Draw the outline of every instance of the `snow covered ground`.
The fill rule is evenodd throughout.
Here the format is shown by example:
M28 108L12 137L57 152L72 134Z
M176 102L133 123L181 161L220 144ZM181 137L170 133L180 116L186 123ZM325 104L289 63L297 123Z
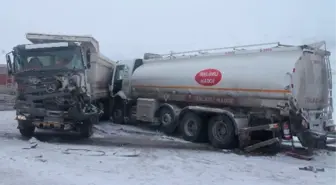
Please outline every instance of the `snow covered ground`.
M335 152L319 151L313 161L303 161L280 154L270 157L249 157L228 153L209 151L206 147L190 144L181 140L169 137L163 137L162 134L124 126L116 126L105 124L99 125L92 139L81 141L74 141L63 139L55 139L39 141L34 138L29 141L22 139L19 134L14 119L14 112L10 111L0 112L0 185L20 185L24 184L43 185L106 185L110 184L127 185L211 185L221 185L225 184L242 185L284 185L301 184L308 185L323 184L332 185L336 182ZM318 168L324 168L324 172L299 171L299 167L312 166ZM184 149L187 145L192 147Z

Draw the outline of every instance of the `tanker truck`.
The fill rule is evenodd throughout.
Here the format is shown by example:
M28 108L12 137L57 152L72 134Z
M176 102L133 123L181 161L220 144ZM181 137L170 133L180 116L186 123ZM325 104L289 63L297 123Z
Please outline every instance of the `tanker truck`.
M136 122L142 124L157 124L164 133L171 134L179 130L185 140L193 142L208 142L216 148L244 147L247 151L248 147L259 147L279 143L284 139L291 139L293 135L297 135L303 146L314 147L316 143L326 141L327 127L333 124L332 116L331 77L329 57L330 52L320 48L326 43L322 42L314 44L294 46L275 43L239 46L215 49L191 51L162 55L146 53L142 59L120 61L114 71L110 91L113 100L112 109L112 118L114 122L121 124ZM257 141L253 146L249 144Z
M108 101L109 91L108 85L111 78L111 73L116 65L115 62L103 56L99 50L99 44L97 40L90 36L58 35L31 33L27 33L26 38L33 44L26 44L15 46L12 51L6 55L8 74L14 76L17 84L17 89L15 106L18 123L18 128L23 136L29 137L33 135L35 128L46 129L51 129L63 131L74 131L79 132L82 137L91 137L93 130L93 124L97 123L100 116L109 113L105 108L110 106Z

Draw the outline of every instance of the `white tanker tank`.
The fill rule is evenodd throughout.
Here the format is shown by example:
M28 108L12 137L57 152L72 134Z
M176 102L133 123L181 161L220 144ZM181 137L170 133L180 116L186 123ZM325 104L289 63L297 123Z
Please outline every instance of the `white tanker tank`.
M255 107L259 107L263 106L275 108L280 100L286 100L293 94L297 101L300 108L309 109L322 109L328 107L328 85L327 64L325 60L329 53L323 50L311 50L312 48L300 46L277 47L265 49L245 50L238 50L229 52L199 55L201 56L159 57L144 60L144 64L135 70L131 82L136 96L141 97L148 96L148 92L158 92L161 94L172 94L186 95L186 99L192 95L198 95L209 98L216 97L219 104L221 100L234 106ZM196 97L195 101L205 101Z
M240 145L244 145L250 136L244 135L259 130L267 131L287 127L291 124L296 126L291 131L299 137L304 146L308 146L310 135L306 137L301 134L308 130L312 133L325 138L327 122L332 121L330 116L332 98L331 97L331 78L330 63L328 59L330 52L319 48L326 43L322 42L312 45L292 46L276 44L276 46L260 49L264 45L254 45L177 53L164 55L146 53L143 60L139 59L134 61L121 61L116 68L111 88L113 100L112 117L116 123L125 123L125 120L133 120L150 123L157 123L165 133L172 133L179 127L185 141L199 141L207 135L209 141L214 147L227 148L232 144L238 135ZM275 136L268 133L256 135L268 138ZM271 142L278 142L277 138L273 138ZM265 138L259 138L257 139L264 142Z

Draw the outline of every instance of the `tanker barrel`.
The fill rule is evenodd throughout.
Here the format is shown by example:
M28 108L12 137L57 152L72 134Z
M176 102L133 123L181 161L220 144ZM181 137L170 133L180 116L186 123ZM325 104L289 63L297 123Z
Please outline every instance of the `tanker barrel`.
M154 59L158 59L163 57L159 54L149 53L145 53L143 58L145 59L143 60Z

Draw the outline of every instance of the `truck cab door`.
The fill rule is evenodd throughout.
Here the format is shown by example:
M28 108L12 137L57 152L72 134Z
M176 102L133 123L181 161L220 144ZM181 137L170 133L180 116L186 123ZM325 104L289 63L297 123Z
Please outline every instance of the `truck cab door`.
M122 90L123 78L123 76L125 65L117 65L112 74L112 79L110 87L109 86L110 90L111 96L115 95L117 93L121 90Z

